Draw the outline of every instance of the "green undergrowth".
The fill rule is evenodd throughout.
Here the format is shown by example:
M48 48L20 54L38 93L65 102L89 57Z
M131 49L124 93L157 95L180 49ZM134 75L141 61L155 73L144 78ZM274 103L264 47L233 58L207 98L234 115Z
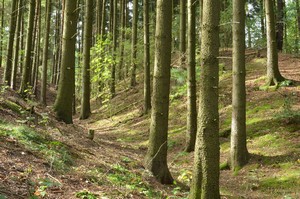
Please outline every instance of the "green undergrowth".
M34 129L26 126L20 125L16 125L10 124L4 121L0 120L0 137L4 138L8 138L16 140L19 145L32 152L40 156L48 162L50 169L58 171L67 171L73 163L73 158L69 148L63 143L59 141L54 140L48 135L41 131L37 131Z

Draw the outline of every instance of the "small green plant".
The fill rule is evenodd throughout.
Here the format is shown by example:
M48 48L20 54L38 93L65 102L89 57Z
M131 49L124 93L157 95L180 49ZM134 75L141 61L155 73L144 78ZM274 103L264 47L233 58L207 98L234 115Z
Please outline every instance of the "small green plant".
M51 181L49 178L41 178L43 179L39 179L37 185L38 185L36 190L34 194L36 196L45 197L47 194L47 189L49 188L56 187L60 187L61 185L60 183Z
M77 192L76 195L77 198L86 199L96 199L99 197L96 197L100 195L93 193L92 193L86 190L84 190Z

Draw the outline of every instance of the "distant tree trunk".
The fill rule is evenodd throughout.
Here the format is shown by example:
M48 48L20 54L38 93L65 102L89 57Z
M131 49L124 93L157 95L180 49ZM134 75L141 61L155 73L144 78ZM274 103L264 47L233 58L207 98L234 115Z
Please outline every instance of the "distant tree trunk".
M64 19L62 43L62 56L61 63L60 78L58 87L58 91L54 107L54 110L56 114L57 119L63 121L68 124L72 123L72 105L75 86L75 49L76 37L75 37L77 29L77 17L78 13L77 8L77 0L65 0L64 13Z
M15 90L16 90L16 79L19 62L19 57L20 41L21 33L21 29L23 14L23 1L19 1L18 11L18 15L16 28L15 39L14 59L12 74L11 87L11 88Z
M219 160L220 156L219 147L219 122L218 103L219 93L218 89L219 85L219 63L218 59L219 51L219 30L220 8L220 0L211 0L209 1L203 1L203 11L202 34L201 57L201 66L199 97L198 129L195 150L193 177L190 190L190 198L193 199L203 198L208 199L220 199L219 184Z
M266 37L265 28L265 21L264 6L264 0L261 0L259 1L261 10L260 18L261 28L261 32L262 38L265 38Z
M54 39L55 37L54 52L54 57L52 69L52 77L51 82L52 84L56 84L58 69L59 62L60 46L61 37L60 36L61 30L60 32L61 20L61 16L60 11L61 7L61 3L62 2L58 1L57 6L55 20L55 34Z
M295 52L299 53L299 48L300 34L300 9L299 0L296 0L297 17L297 24L298 32L296 41L297 51Z
M25 35L24 37L25 33L24 35L25 29L25 21L24 17L22 18L21 27L21 31L20 35L21 33L20 44L20 49L23 50L24 50L25 46L24 48L24 41ZM23 72L24 64L24 55L23 52L20 56L20 74L24 73ZM25 11L24 10L23 16L24 16Z
M150 78L151 80L150 67L150 42L149 23L149 0L143 0L143 6L144 32L144 112L146 115L151 108L151 90L150 85L151 83Z
M167 150L168 146L167 142L168 136L168 125L169 103L170 81L171 48L172 38L172 1L168 0L157 0L157 11L155 40L155 54L153 92L152 103L153 107L152 108L150 130L149 146L145 160L145 168L152 172L153 174L160 183L167 184L173 183L173 179L168 168L167 161Z
M246 93L245 78L246 74L245 63L245 0L234 0L233 3L233 58L233 69L232 73L233 77L232 100L232 113L231 136L230 161L230 165L233 170L238 170L248 162L249 156L246 144Z
M267 84L265 85L276 85L280 82L285 80L284 79L280 73L278 65L278 57L276 37L275 26L275 22L274 7L273 0L265 0L266 21L267 25Z
M101 35L102 23L102 12L103 0L97 0L96 3L96 19L97 35Z
M37 92L37 86L39 75L40 57L41 47L40 49L41 41L41 2L39 1L37 1L36 12L36 24L34 30L36 30L35 36L35 40L32 44L36 46L35 47L33 61L33 68L31 77L31 83L33 87L33 92L35 96Z
M120 5L121 11L121 18L120 16L121 22L121 28L120 33L121 31L120 38L120 59L118 67L118 78L120 81L123 77L123 68L124 46L125 38L126 18L126 0L121 0L121 7Z
M17 20L17 0L13 0L12 3L11 12L11 16L9 30L9 37L7 50L6 61L6 65L4 73L4 78L3 80L5 84L10 85L11 83L12 70L13 60L13 48L15 32Z
M33 53L32 55L33 47L33 37L34 21L35 13L36 1L34 0L30 0L30 6L29 10L27 36L26 42L25 57L25 61L23 69L22 78L20 89L20 94L24 96L28 87L30 84L30 78L32 67L32 63Z
M196 53L196 0L187 0L188 14L188 42L187 65L187 119L187 123L186 142L185 151L188 152L194 151L196 138L197 128L197 122L196 89L196 57L195 59Z
M101 31L102 39L106 31L106 1L108 0L103 0L102 11L102 15L101 20L102 18L101 25Z
M117 41L117 0L111 0L111 5L109 5L113 7L112 11L113 10L112 14L114 15L110 16L113 18L111 23L112 27L111 26L112 30L111 29L113 36L113 58L114 62L111 67L111 81L110 90L112 99L114 96L115 98L116 90L115 92L116 76L116 59Z
M186 0L180 0L180 49L181 57L180 61L181 67L185 67L185 60L186 54L185 56L186 50Z
M130 82L131 87L132 87L136 86L137 82L136 81L136 71L137 65L136 67L137 51L137 34L138 10L138 0L133 0L133 11L132 34L132 44L131 48L132 52L131 65L131 84Z
M277 33L276 31L277 47L278 51L282 52L283 48L283 44L284 30L284 23L285 25L284 17L285 1L283 0L277 0Z
M114 1L117 1L115 0L109 0L109 33L112 34L113 34L113 30L114 14Z
M2 67L3 59L2 61L3 57L3 43L4 27L4 6L5 8L4 0L3 0L1 6L1 28L0 32L1 30L0 39L0 68Z
M82 95L81 112L80 119L86 119L90 116L91 112L90 105L90 94L91 90L90 85L90 51L92 44L92 40L93 34L92 36L93 16L93 0L86 0L85 3L85 14L84 21L85 19L84 26L84 34L83 43L84 41L83 48L83 59L82 84Z
M46 99L47 83L47 79L48 61L48 54L49 40L50 28L51 10L51 0L47 0L46 5L46 17L45 21L46 27L44 34L44 46L42 64L42 73L41 92L41 102L44 106L45 105L47 104Z

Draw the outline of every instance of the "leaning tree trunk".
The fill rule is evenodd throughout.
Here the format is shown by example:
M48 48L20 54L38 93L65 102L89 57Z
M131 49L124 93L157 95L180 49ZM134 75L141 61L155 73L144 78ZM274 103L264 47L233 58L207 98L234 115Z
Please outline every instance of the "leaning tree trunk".
M133 0L133 14L132 31L132 44L131 48L132 52L131 63L131 80L130 84L132 88L133 87L137 84L136 79L136 70L137 66L136 62L137 56L137 32L138 14L138 0Z
M144 29L144 112L146 115L151 108L151 90L150 86L151 82L150 65L150 42L149 23L149 0L143 0L143 5Z
M72 107L73 97L75 86L75 49L76 37L75 37L77 30L77 17L78 13L77 8L77 0L65 0L64 11L64 23L63 27L62 48L61 65L59 82L57 95L56 100L54 106L54 110L56 114L57 119L63 121L68 124L73 122L72 119Z
M30 0L30 5L28 23L28 28L26 44L25 55L25 62L22 75L22 79L20 89L20 94L24 96L26 93L27 89L30 84L30 80L32 65L32 60L33 54L32 56L33 46L33 37L34 21L35 13L36 1L34 0Z
M91 90L90 85L90 50L92 45L93 29L93 0L86 0L85 3L84 31L83 46L83 61L82 82L82 95L81 112L80 119L86 119L90 116L91 112L90 103L90 94Z
M232 100L232 113L231 136L230 161L230 165L233 171L239 169L243 166L248 162L249 156L246 144L246 95L245 78L246 74L245 63L245 0L234 0L233 3L233 58L233 68L232 73L233 77Z
M187 111L188 109L187 116L187 123L186 142L186 146L185 151L188 152L194 151L196 138L197 128L197 123L196 90L196 62L195 58L196 54L196 19L195 21L196 13L196 0L188 0L188 38L187 71Z
M169 103L170 81L171 48L172 36L171 32L172 28L172 2L169 0L157 0L157 6L156 31L155 36L156 40L155 43L155 55L153 89L151 120L150 129L149 147L147 153L145 160L145 168L152 172L153 174L160 183L167 184L173 183L173 179L167 165L167 150L168 146L167 142L168 136L168 125Z
M13 48L14 40L17 18L17 0L13 0L12 2L11 13L10 25L9 32L9 36L7 52L6 59L6 65L4 73L4 78L3 80L5 84L9 85L11 84L11 80L13 61Z
M267 86L273 85L277 85L279 82L284 81L284 79L280 73L278 63L278 57L276 37L275 26L274 5L274 1L272 0L265 0L266 21L267 25L267 82Z
M201 66L200 85L199 92L200 90L198 121L198 129L195 150L193 178L190 191L190 198L195 199L201 198L210 199L220 199L219 186L219 159L220 155L219 146L219 118L218 107L219 89L218 91L219 83L219 64L218 60L219 50L219 36L220 2L219 0L211 0L209 1L203 1L203 11L202 34L201 57Z
M48 54L49 40L50 28L51 10L51 0L47 0L46 14L45 25L46 23L46 28L44 34L44 46L42 64L42 74L41 93L41 103L44 105L46 105L46 98L47 80L48 61Z

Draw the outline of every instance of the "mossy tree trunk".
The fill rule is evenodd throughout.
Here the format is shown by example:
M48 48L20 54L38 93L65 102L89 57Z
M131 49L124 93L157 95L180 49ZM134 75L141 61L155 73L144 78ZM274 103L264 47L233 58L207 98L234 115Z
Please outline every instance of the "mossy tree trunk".
M188 152L194 151L196 138L197 128L197 122L196 89L196 64L195 60L196 52L196 7L196 0L188 0L187 4L188 10L188 42L187 65L187 111L188 109L187 116L187 125L186 144L185 151Z
M150 111L151 107L151 90L150 86L151 82L150 65L150 46L149 19L149 0L143 0L143 12L144 22L143 20L144 26L144 113L146 114Z
M63 121L68 124L72 123L72 107L73 97L75 86L75 47L76 37L75 37L77 30L77 17L78 13L77 8L77 0L65 0L64 11L64 16L62 46L61 67L60 72L60 76L57 95L54 107L54 110L56 114L57 119Z
M136 66L137 52L137 34L138 16L138 0L133 0L133 11L132 28L132 44L131 48L132 52L131 63L131 79L130 86L132 87L136 86L137 82L136 81L136 72L137 64Z
M90 105L90 89L91 91L90 84L90 50L92 45L93 21L93 0L85 0L85 10L84 25L83 52L83 61L82 82L82 95L81 112L80 119L86 119L90 116L91 112Z
M32 64L33 52L32 54L33 48L33 35L34 23L35 13L36 1L34 0L30 0L30 5L28 19L28 27L25 51L25 61L23 69L22 78L20 89L20 94L24 96L28 87L30 84L30 79L32 68Z
M42 63L42 73L41 92L41 103L44 105L46 105L46 98L47 80L48 61L48 54L49 40L50 28L51 10L51 0L47 0L46 5L46 17L45 21L46 27L44 34L44 45Z
M149 146L145 160L145 168L152 172L153 174L160 183L167 184L173 183L173 179L168 168L167 161L167 150L168 146L167 142L168 134L168 125L169 103L170 81L171 48L172 36L171 37L172 21L172 1L168 0L157 0L157 8L155 40L155 53L154 72L152 104L150 131Z
M199 103L198 124L197 139L196 139L194 163L193 178L190 191L190 199L196 199L200 198L207 199L220 199L219 186L219 160L220 156L219 145L219 122L218 103L219 93L218 89L219 85L219 63L218 59L219 49L219 30L220 8L220 0L211 0L209 1L203 1L203 11L202 34L201 57L201 67Z
M272 85L276 85L284 80L283 76L280 73L278 63L278 58L277 45L275 27L274 3L274 1L272 0L265 0L266 23L267 25L267 81L266 85L268 86Z
M232 70L233 77L232 100L232 113L231 136L230 161L230 165L233 170L239 169L243 166L248 162L249 156L246 144L246 93L245 78L246 74L245 65L245 0L234 0L233 3L233 65L233 72Z
M4 73L4 77L3 80L5 84L10 85L11 83L12 70L13 62L13 46L15 37L15 33L17 20L17 12L18 14L17 7L17 0L13 0L12 3L11 12L11 16L9 28L9 35L7 51L6 60L6 65Z
M15 41L14 58L12 73L11 86L12 89L16 90L16 81L17 73L19 62L19 55L20 43L21 31L21 26L23 15L23 1L19 1L18 10L18 15L16 27L15 38L16 38Z

